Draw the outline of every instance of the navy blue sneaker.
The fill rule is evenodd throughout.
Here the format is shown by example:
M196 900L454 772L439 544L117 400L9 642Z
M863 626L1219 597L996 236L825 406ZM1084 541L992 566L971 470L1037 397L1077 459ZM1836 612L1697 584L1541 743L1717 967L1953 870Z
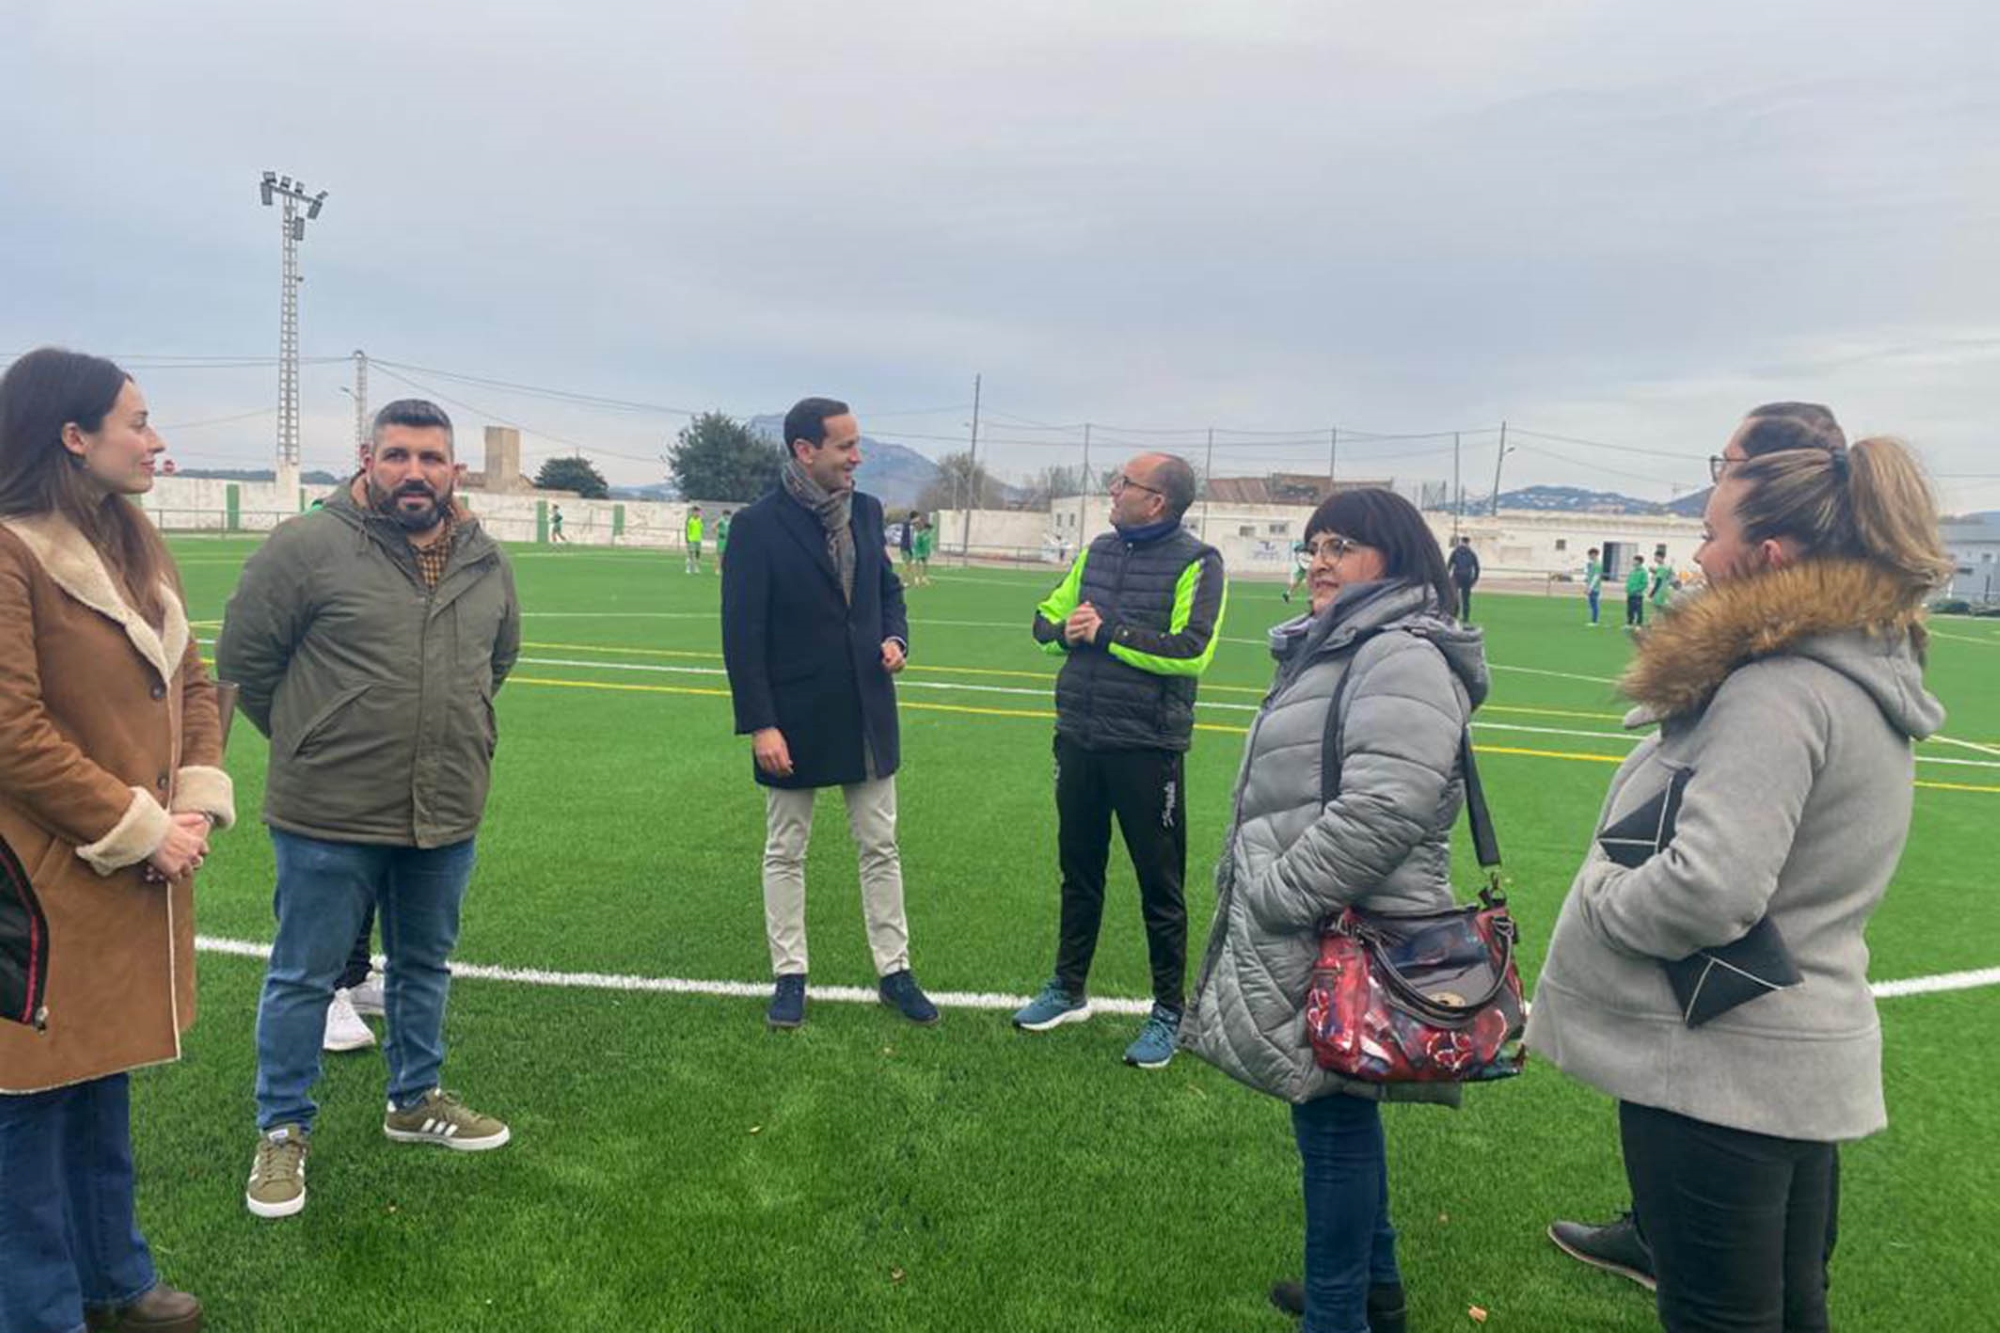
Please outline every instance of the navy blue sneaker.
M1126 1063L1144 1069L1161 1069L1170 1062L1176 1050L1181 1011L1155 1003L1138 1036L1123 1055Z
M788 974L777 977L773 998L767 1012L767 1027L774 1029L794 1029L802 1025L805 1015L807 976L803 974Z
M935 1004L924 994L907 968L882 977L879 982L878 993L882 1003L896 1009L908 1020L919 1025L930 1026L938 1024L941 1016Z
M1012 1022L1019 1029L1032 1032L1046 1031L1065 1023L1084 1021L1090 1017L1091 1011L1087 999L1071 996L1056 980L1050 980L1037 996L1013 1015Z

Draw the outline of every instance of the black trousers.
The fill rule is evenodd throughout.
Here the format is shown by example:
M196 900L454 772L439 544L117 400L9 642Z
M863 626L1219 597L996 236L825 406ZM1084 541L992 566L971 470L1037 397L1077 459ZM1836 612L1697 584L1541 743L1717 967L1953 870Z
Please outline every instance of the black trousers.
M1054 743L1058 840L1062 885L1056 979L1071 996L1083 996L1101 925L1112 821L1115 815L1137 875L1149 952L1155 1003L1179 1011L1184 1005L1187 923L1183 892L1186 858L1184 754L1165 750L1090 750L1059 734Z
M1459 603L1458 612L1458 618L1462 621L1470 621L1472 613L1472 602L1473 584L1454 581L1454 585Z
M336 989L352 989L361 985L370 973L372 966L370 946L376 908L371 903L364 916L359 933L350 951L349 960L336 982Z
M1653 1108L1619 1104L1624 1157L1639 1227L1652 1249L1658 1285L1656 1307L1667 1333L1824 1333L1829 1328L1826 1300L1827 1270L1837 1235L1838 1159L1835 1144L1785 1139L1726 1128Z

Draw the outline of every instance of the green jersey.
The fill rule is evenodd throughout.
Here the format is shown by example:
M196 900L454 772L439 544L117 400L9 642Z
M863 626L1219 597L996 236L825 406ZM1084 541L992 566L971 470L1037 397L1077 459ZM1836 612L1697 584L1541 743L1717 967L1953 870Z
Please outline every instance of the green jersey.
M700 544L703 540L704 524L702 517L697 514L690 514L686 520L685 531L686 542L691 546Z
M1628 574L1625 581L1625 589L1628 596L1639 595L1644 595L1648 585L1648 574L1646 568L1643 564L1636 564Z
M1587 561L1586 580L1588 593L1601 593L1604 579L1604 568L1601 561L1594 559Z
M718 520L715 534L718 550L724 549L728 539L731 519L725 516Z

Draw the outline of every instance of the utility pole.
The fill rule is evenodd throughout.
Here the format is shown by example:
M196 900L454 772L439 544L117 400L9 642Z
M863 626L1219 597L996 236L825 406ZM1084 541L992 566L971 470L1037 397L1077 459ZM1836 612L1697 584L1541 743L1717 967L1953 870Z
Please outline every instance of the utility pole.
M1459 432L1454 432L1453 487L1454 491L1453 514L1453 540L1456 545L1463 516L1463 490L1460 478L1461 444Z
M282 512L296 508L301 460L299 391L298 286L303 280L299 270L297 245L304 239L306 223L319 216L328 192L309 195L304 182L266 170L260 180L260 195L263 205L280 207L282 250L282 274L276 476Z
M368 411L368 361L365 351L358 349L353 352L355 382L352 394L354 400L355 418L356 461L357 467L364 463L371 445L371 435Z
M982 375L976 373L974 399L970 432L970 449L966 483L969 494L964 512L964 535L961 552L962 559L969 560L969 540L973 508L981 502L977 480L977 456L982 380Z
M1510 448L1506 442L1507 423L1503 420L1500 427L1499 447L1496 462L1494 486L1490 510L1491 514L1497 518L1502 466Z
M1330 446L1328 479L1329 483L1329 497L1333 494L1336 487L1336 473L1338 438L1338 427L1330 427Z
M1084 531L1087 511L1093 487L1093 479L1090 462L1091 423L1085 422L1083 428L1083 461L1077 524L1077 544L1080 552L1087 539Z
M1206 525L1209 512L1209 494L1212 486L1213 454L1215 431L1211 426L1207 433L1207 446L1202 483L1202 514L1200 524L1200 536L1205 543L1206 537Z

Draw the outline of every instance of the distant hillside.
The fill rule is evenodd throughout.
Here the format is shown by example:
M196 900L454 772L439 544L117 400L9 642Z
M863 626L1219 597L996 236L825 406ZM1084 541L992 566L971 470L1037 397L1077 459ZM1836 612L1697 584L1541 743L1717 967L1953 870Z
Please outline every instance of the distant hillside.
M1668 513L1691 518L1701 518L1704 514L1708 498L1713 488L1711 487L1689 495L1680 497L1665 506Z
M872 439L864 434L861 441L863 462L857 478L860 489L879 498L887 509L913 507L920 494L939 474L937 464L908 447ZM747 424L751 430L773 441L781 440L783 432L783 413L753 416Z
M626 486L609 488L609 494L612 499L658 502L674 501L680 498L676 487L669 482L664 482L635 487Z
M178 468L172 475L179 478L204 479L217 479L241 482L275 482L275 472L271 469L242 469ZM317 470L301 474L300 483L307 485L335 485L346 479L323 471Z
M1533 511L1651 516L1682 511L1656 502L1637 499L1619 493L1564 486L1534 486L1501 493L1498 508ZM1694 513L1701 512L1698 503Z

